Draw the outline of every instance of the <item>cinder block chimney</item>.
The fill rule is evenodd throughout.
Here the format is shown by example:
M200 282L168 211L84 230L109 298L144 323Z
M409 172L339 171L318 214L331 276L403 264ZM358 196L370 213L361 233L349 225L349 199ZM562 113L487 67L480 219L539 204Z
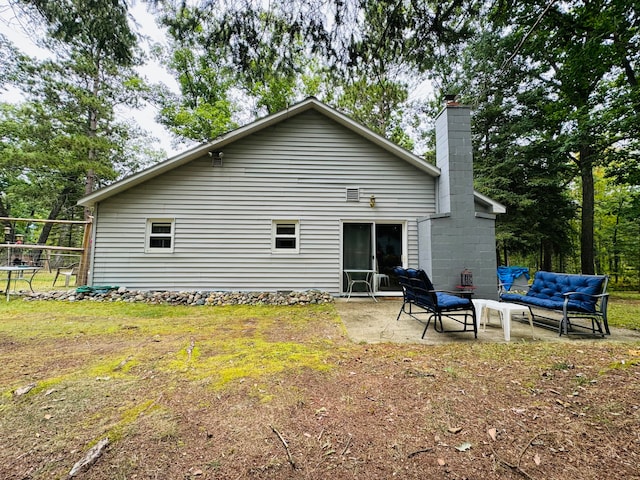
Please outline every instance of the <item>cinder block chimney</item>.
M438 213L447 213L454 217L461 215L474 216L473 173L473 163L470 116L470 107L461 106L455 102L448 102L446 107L440 113L436 119L436 163L442 172L438 184Z
M431 277L437 288L455 291L460 284L461 272L471 270L473 277L475 298L497 298L495 235L495 215L484 210L476 204L473 185L473 162L470 109L450 100L436 118L436 163L442 173L437 180L437 201L436 212L418 220L419 246L419 264Z

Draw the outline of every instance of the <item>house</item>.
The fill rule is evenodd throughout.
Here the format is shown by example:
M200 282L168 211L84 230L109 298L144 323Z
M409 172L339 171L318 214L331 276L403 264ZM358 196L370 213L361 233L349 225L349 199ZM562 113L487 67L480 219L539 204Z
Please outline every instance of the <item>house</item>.
M93 207L94 215L88 277L88 285L117 285L140 290L271 291L317 289L341 296L347 288L345 269L372 269L384 275L378 289L391 295L400 291L391 269L397 265L425 268L439 288L453 288L460 283L460 271L471 269L477 294L489 298L496 296L495 215L505 211L503 206L473 190L470 120L469 108L449 104L437 117L437 167L403 149L312 97L279 113L265 117L81 198L79 205Z

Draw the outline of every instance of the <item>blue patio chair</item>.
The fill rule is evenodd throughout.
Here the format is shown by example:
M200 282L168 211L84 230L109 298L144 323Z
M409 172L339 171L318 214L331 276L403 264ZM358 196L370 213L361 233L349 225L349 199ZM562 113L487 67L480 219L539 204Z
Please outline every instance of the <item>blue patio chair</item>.
M497 269L497 273L499 281L498 290L499 294L505 293L513 289L515 291L528 291L529 286L528 281L530 278L529 268L520 266L499 266Z
M424 270L397 267L393 269L403 290L403 303L398 314L397 320L404 313L426 325L422 335L423 339L432 319L434 323L434 328L438 333L449 332L473 332L477 339L477 326L475 309L471 300L456 295L452 292L448 292L435 290L431 281ZM443 323L443 316L462 325L463 329L451 330L445 329ZM417 316L420 312L427 315L426 321ZM417 312L413 307L418 307Z

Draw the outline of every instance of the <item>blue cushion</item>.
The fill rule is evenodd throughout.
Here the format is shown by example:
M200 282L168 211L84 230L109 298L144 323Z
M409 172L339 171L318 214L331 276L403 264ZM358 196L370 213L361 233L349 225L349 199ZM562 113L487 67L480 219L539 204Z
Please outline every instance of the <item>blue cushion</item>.
M564 302L564 299L560 300L554 300L547 298L543 298L529 295L519 294L507 294L509 293L501 295L501 300L505 302L524 303L534 306L555 310L562 310Z
M426 305L435 305L437 301L434 291L434 287L432 283L424 270L409 268L406 271L410 281L413 290L417 297L421 297L419 303Z
M419 305L428 308L435 309L436 307L433 297L429 294L417 293L415 296L415 302Z
M436 293L437 298L438 308L442 309L463 308L471 308L472 303L469 299L441 292Z
M434 293L434 287L425 270L409 268L395 267L394 272L398 279L398 281L403 288L405 297L405 301L411 301L429 310L466 309L472 309L472 304L471 300L442 292Z
M497 273L501 283L506 291L510 289L515 280L521 276L524 276L528 281L530 278L529 269L528 267L514 266L499 266L497 269Z
M403 288L403 292L406 300L411 301L415 299L415 295L411 287L411 283L406 269L402 267L398 266L393 269L399 284Z
M569 310L590 313L594 312L598 298L591 296L601 294L604 277L563 274L542 271L538 271L530 288L526 295L512 294L507 293L501 296L502 301L523 302L535 306L551 309L562 310L565 298L564 293L577 292L577 294L571 295L568 305Z

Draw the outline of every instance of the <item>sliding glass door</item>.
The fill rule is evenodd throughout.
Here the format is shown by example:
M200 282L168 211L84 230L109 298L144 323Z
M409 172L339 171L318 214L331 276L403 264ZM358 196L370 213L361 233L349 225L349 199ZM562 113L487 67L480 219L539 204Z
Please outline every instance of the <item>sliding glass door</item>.
M379 292L387 291L392 292L401 291L393 272L393 268L402 264L404 240L404 225L399 223L381 223L359 222L359 223L343 223L343 270L371 270L375 272L373 288ZM364 291L365 285L356 285L353 291ZM347 289L346 281L343 281L343 292Z

